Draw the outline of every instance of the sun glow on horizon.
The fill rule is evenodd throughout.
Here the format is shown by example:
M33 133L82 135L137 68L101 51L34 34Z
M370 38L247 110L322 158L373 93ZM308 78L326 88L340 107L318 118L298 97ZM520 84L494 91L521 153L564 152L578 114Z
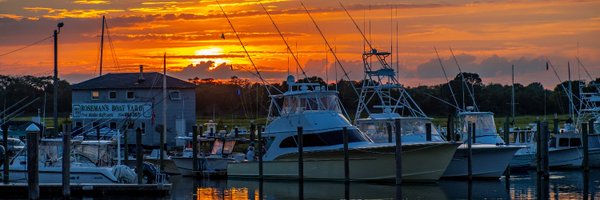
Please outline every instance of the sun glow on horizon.
M214 70L219 66L222 64L225 64L230 62L230 60L219 58L211 58L211 56L215 56L222 55L223 53L223 49L219 47L208 47L210 48L206 48L194 51L194 55L199 56L199 58L195 58L191 59L191 60L193 64L198 64L202 62L214 62L212 66L209 67L209 70ZM201 58L202 56L206 56L208 58Z

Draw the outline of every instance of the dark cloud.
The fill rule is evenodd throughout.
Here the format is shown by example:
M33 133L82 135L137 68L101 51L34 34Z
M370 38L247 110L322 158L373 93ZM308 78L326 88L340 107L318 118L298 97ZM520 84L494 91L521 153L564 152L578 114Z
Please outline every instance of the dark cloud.
M474 55L460 54L455 57L463 72L474 72L483 77L507 76L511 74L511 65L515 65L515 74L528 74L545 70L545 63L546 61L544 57L530 58L521 57L517 59L511 59L495 55L481 59L481 61L477 61L477 59ZM443 77L444 75L438 59L432 59L424 63L418 65L415 76L421 78L436 78ZM452 79L459 71L454 58L450 57L448 58L442 58L442 63L449 78Z

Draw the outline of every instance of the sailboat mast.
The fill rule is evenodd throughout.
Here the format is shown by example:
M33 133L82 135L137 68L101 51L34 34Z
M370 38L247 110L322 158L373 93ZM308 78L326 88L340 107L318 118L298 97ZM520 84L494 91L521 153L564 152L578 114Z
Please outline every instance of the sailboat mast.
M100 50L99 67L99 76L102 76L103 72L103 50L104 38L105 20L105 16L102 17L101 35Z
M571 77L571 73L570 62L568 62L568 78L569 82L568 83L569 107L569 115L571 118L572 119L574 118L573 109L573 101Z
M166 80L167 82L166 73L166 52L164 53L163 64L163 101L162 105L163 125L163 129L160 136L160 150L159 154L160 162L160 170L164 170L164 154L165 142L167 130L167 85Z
M514 123L515 117L515 91L514 74L514 64L513 64L511 69L512 73L512 87L511 104L512 120L513 124Z

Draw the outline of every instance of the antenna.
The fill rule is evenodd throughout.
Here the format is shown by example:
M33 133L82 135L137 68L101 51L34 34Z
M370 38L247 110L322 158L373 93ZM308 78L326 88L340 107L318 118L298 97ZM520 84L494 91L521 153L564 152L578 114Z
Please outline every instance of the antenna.
M235 34L246 55L251 63L256 73L256 76L262 81L265 86L269 86L276 89L277 91L281 93L281 91L277 88L273 87L265 80L264 79L260 73L260 72L257 67L242 41L238 33L233 25L230 20L228 16L218 1L219 0L215 0L224 15L228 22L231 28ZM289 55L288 57L288 76L289 74ZM267 92L271 95L270 91L271 90L267 89Z
M451 93L451 95L454 101L456 106L453 107L459 108L458 107L458 103L457 101L448 77L444 67L442 61L436 48L435 46L434 49L436 53L436 54L444 75L446 79L449 89ZM461 108L457 109L460 110L460 109Z
M105 17L103 14L102 19L101 34L100 51L99 71L99 76L102 76L103 72L103 51L104 37L105 21Z
M296 56L292 51L285 38L276 24L271 16L268 11L262 3L262 2L259 1L259 3L271 21L281 38L285 44L288 50L294 59L295 61L305 78L308 78L297 57ZM311 81L308 79L307 79L307 81Z
M479 111L478 107L475 100L474 93L466 82L464 76L464 75L459 64L451 47L449 47L450 51L457 66L459 70L460 75L463 83L466 87L468 92L471 97L473 105L475 109L475 111ZM463 92L463 110L465 105L464 100L464 90ZM474 88L472 89L474 90Z

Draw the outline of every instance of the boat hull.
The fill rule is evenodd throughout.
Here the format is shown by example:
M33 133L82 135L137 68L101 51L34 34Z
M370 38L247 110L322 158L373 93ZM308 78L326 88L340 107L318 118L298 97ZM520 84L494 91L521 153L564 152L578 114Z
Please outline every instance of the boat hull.
M70 177L72 184L89 183L117 183L117 180L112 173L111 168L83 169L71 168ZM62 167L41 167L39 171L39 183L62 183ZM28 171L24 168L10 166L14 168L9 168L9 181L13 183L28 183L27 176Z
M501 146L482 144L476 144L472 146L472 177L477 178L486 178L493 179L500 178L503 174L517 151L523 147L519 146ZM468 177L468 149L464 143L457 150L450 164L442 177Z
M444 172L459 144L453 143L421 143L419 144L413 144L403 145L402 158L402 181L430 182L438 180ZM350 180L357 181L377 181L394 180L396 175L395 162L395 147L389 145L384 147L358 148L349 150L349 154ZM309 180L344 180L344 152L339 150L333 151L307 152L303 153L303 178ZM297 155L291 155L284 158L273 161L265 161L263 164L263 176L267 179L298 179L298 166ZM228 164L228 177L251 178L258 176L258 162L235 162Z
M228 158L210 157L205 157L201 158L198 158L198 163L199 171L201 175L227 175L227 163L232 161L233 159ZM193 162L192 158L188 157L172 157L172 159L179 172L184 176L193 176L197 174L193 170Z
M581 167L583 159L582 152L581 148L575 147L570 148L550 149L548 153L549 157L548 164L550 168L577 168ZM510 165L512 169L519 168L536 168L536 152L530 152L528 153L517 153L512 161ZM600 159L600 151L596 153L590 153L590 162L595 159Z

